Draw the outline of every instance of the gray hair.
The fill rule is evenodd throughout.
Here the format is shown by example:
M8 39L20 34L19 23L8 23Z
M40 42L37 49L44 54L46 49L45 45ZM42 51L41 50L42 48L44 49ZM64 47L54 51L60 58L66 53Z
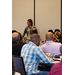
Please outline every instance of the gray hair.
M18 35L16 37L12 37L12 41L14 42L18 41L20 37L18 32Z

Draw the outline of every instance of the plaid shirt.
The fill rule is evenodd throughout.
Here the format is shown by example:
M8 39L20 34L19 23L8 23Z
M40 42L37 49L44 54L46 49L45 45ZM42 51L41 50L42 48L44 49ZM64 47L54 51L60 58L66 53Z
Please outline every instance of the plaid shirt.
M36 69L38 69L39 61L40 60L41 60L45 63L49 63L53 61L53 59L51 58L49 58L46 56L45 55L41 49L32 42L28 42L30 43L24 45L22 48L21 53L22 58L23 56L24 61L27 74L37 73L40 72Z

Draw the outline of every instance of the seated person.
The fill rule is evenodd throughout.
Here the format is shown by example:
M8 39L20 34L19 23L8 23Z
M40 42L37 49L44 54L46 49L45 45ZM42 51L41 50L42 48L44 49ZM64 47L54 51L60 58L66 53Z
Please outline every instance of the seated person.
M54 34L53 30L51 29L49 30L48 31L48 32L52 32ZM53 42L55 42L54 39L53 37Z
M34 33L38 34L38 32L36 28L34 28L31 30L31 34L35 34Z
M47 32L46 35L46 43L41 46L42 51L46 54L47 53L53 54L54 56L60 54L60 50L59 49L61 45L61 43L59 43L53 42L53 33L51 32Z
M38 47L40 43L40 36L37 34L32 34L30 38L32 40L27 44L26 44L22 47L21 54L22 58L23 57L26 69L26 71L27 75L44 75L46 73L46 75L49 73L47 72L43 71L45 72L42 72L38 70L36 69L38 69L39 61L41 60L45 63L50 63L54 60L51 58L47 57L39 47Z
M62 75L62 58L60 62L55 64L51 69L51 70L48 75ZM62 44L60 48L61 56L62 54Z
M12 30L12 33L17 32L16 30Z
M53 30L51 29L49 30L48 31L48 32L52 32L53 34Z
M38 32L36 28L32 28L31 32L31 36L33 34L38 34ZM30 39L26 38L25 37L25 42L28 43L29 43Z
M23 38L20 32L18 32L20 37L20 42L18 43L26 44L25 40L23 40Z
M58 31L56 31L55 34L56 42L58 42L62 43L62 34Z
M24 44L20 43L20 37L18 32L14 32L13 34L12 32L12 55L20 56L21 52L21 49L23 45Z
M54 34L56 31L60 32L60 30L59 29L55 29Z
M20 73L16 72L15 71L15 63L12 55L12 75L22 75Z

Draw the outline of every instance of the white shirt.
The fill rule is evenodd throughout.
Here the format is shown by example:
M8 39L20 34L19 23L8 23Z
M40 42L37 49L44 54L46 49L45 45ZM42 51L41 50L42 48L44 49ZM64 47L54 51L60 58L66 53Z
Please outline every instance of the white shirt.
M29 27L27 31L28 33L27 39L30 39L30 34L31 36L30 31L30 30Z

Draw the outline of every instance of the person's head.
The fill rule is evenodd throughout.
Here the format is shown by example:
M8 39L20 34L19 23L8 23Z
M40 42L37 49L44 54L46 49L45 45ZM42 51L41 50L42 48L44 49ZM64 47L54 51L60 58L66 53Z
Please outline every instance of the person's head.
M62 56L62 44L60 47L60 52Z
M55 36L57 39L61 39L62 37L62 36L61 32L57 31L55 32Z
M28 27L29 26L33 26L33 22L32 19L28 19L27 22Z
M55 33L56 31L60 32L60 30L59 29L55 29Z
M48 41L53 40L53 33L51 32L47 32L46 35L46 40Z
M40 45L40 36L37 34L32 34L30 38L31 41L38 46Z
M23 38L20 32L18 32L20 37L20 41L22 41Z
M16 30L12 30L12 33L17 32Z
M15 63L12 55L12 75L16 74L15 73Z
M52 32L53 34L53 30L51 29L49 30L48 31L48 32Z
M33 33L38 34L37 30L38 29L34 28L31 30L31 34L35 34Z
M14 32L13 34L12 32L12 42L14 42L19 43L20 39L20 36L18 32Z

